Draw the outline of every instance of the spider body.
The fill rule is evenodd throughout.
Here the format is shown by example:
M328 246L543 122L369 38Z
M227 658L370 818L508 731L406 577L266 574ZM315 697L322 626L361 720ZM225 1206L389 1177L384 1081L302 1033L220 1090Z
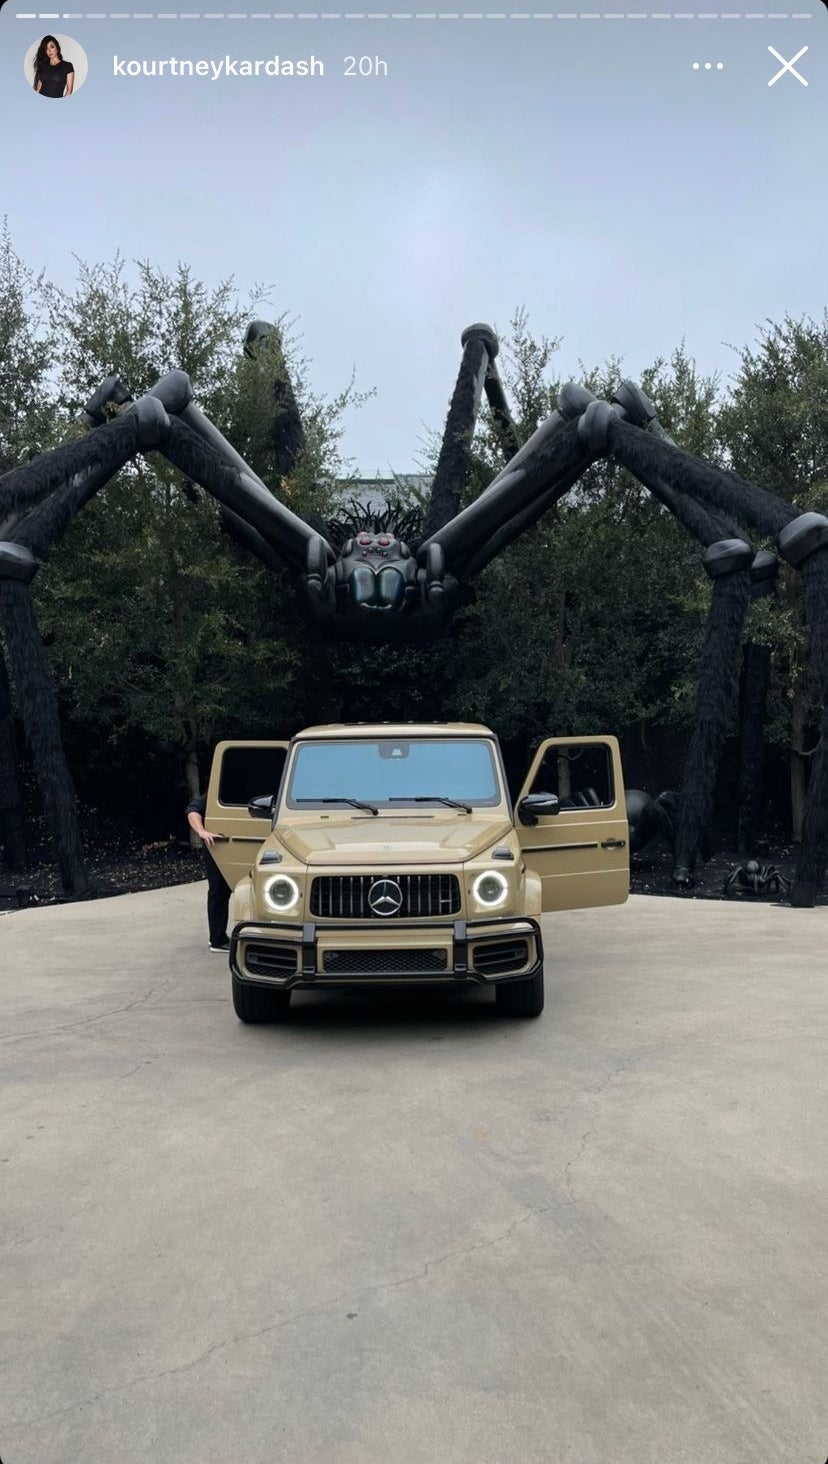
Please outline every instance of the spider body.
M460 585L454 576L446 573L444 557L439 546L432 546L419 558L417 551L422 540L421 515L394 505L381 512L373 512L369 505L354 502L347 516L332 520L308 544L304 574L298 577L299 599L310 618L323 622L334 634L350 639L381 641L412 639L439 632L461 601Z

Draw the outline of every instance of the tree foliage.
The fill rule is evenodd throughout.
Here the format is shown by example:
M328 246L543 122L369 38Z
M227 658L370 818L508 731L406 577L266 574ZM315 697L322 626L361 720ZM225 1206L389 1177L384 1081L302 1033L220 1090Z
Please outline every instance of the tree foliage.
M14 251L8 229L5 223L0 231L0 473L8 471L49 443L49 433L54 421L54 408L49 392L49 367L51 356L51 343L40 306L44 281L27 268Z
M741 348L729 398L719 413L717 432L732 467L798 506L802 510L828 511L828 311L821 320L785 318L780 323L766 322L756 343ZM803 814L808 758L816 742L819 711L816 690L808 675L800 580L795 572L783 565L778 596L755 606L748 625L752 638L772 649L773 688L766 734L771 743L790 752L790 797L794 836L799 837Z

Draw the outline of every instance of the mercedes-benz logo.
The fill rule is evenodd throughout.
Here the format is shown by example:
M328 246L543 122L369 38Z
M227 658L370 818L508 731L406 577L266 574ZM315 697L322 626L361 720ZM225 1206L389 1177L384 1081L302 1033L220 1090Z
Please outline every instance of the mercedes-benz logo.
M394 880L385 878L376 880L369 889L367 898L369 907L375 915L386 917L392 916L398 913L402 907L403 897L399 884Z

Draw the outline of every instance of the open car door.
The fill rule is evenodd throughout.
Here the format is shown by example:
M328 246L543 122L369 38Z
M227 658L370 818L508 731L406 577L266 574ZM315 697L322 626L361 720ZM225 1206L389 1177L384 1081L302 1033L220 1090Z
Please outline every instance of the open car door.
M211 847L211 853L231 889L250 869L261 845L271 830L271 819L253 818L248 814L248 802L259 795L278 795L289 743L282 741L251 741L222 741L215 748L208 786L205 825L208 830L220 836Z
M629 891L629 838L620 754L617 738L610 736L548 738L538 749L518 799L516 809L516 828L527 866L541 876L543 911L578 909L626 902ZM520 801L531 793L557 795L559 812L540 816L530 826L521 822Z

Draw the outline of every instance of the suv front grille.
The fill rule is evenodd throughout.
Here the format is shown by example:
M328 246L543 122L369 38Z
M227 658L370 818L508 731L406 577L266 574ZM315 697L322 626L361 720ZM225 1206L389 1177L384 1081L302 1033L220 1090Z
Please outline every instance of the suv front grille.
M314 879L311 886L310 909L313 915L321 918L348 919L380 919L387 918L374 912L367 901L372 884L379 880L391 880L399 886L402 896L402 904L395 917L399 919L453 915L460 911L460 887L458 878L451 874L390 874L384 873L367 875L321 876Z
M424 974L432 972L445 972L447 968L447 952L439 950L425 950L411 949L391 950L376 949L372 950L346 950L325 952L323 960L325 974L367 975L372 974Z

